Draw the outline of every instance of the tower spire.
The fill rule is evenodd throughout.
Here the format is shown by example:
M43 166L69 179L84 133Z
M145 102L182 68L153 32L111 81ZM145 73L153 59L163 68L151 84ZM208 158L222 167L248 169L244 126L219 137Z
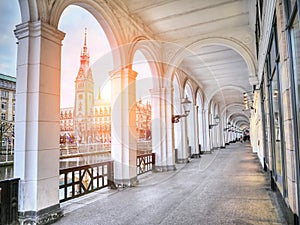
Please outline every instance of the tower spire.
M97 100L101 100L101 96L100 87L98 89Z
M85 28L84 41L84 46L88 45L86 43L87 32L87 28Z
M84 37L84 43L82 53L83 56L88 56L87 47L87 28L85 28Z
M76 80L77 79L81 79L86 78L93 79L92 77L92 73L89 67L89 55L87 45L87 28L85 28L84 35L84 41L83 46L81 51L80 60L80 66Z

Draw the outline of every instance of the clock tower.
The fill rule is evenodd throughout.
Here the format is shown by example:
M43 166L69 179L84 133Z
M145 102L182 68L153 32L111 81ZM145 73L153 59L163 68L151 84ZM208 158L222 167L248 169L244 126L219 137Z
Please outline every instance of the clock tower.
M89 59L90 59L87 46L87 32L85 27L83 50L82 49L80 57L80 66L75 82L75 94L74 117L74 130L78 141L82 143L89 143L93 141L94 131L93 125L94 109L94 84L92 72L89 66Z

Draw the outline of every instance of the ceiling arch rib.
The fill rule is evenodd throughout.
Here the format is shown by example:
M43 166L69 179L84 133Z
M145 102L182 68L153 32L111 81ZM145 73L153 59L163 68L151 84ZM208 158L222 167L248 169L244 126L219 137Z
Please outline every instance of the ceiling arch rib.
M143 23L152 30L154 35L163 42L162 48L164 56L164 63L170 66L170 71L179 68L186 73L187 79L192 80L200 86L203 93L203 100L204 108L208 109L211 102L217 104L220 112L226 112L226 117L235 113L242 113L248 120L251 114L247 111L243 111L244 105L243 92L247 92L252 91L253 85L257 84L256 70L257 70L255 51L255 39L250 17L254 15L249 0L232 1L212 0L214 1L200 0L172 1L168 0L164 1L152 1L124 0L129 12L142 19ZM165 79L172 80L172 72L164 71Z

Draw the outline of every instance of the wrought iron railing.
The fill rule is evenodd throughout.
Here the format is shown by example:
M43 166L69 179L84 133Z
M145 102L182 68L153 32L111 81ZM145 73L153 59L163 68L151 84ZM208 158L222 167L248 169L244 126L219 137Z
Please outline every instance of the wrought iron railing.
M83 195L106 187L113 187L114 185L113 165L113 161L108 161L106 162L96 163L94 164L76 167L73 167L60 170L60 183L59 187L60 195L60 203Z
M139 155L137 157L137 175L140 175L153 170L155 166L155 153L151 153L147 154Z

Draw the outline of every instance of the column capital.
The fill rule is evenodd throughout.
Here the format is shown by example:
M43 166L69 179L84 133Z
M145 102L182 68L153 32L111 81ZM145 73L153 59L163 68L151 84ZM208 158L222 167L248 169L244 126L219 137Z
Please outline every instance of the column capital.
M173 87L164 87L162 88L150 89L150 93L153 95L159 95L163 94L172 93L174 89Z
M60 45L65 36L65 33L55 28L48 24L44 23L40 21L37 21L33 22L28 22L17 25L15 30L14 31L16 38L19 40L30 37L43 37Z
M127 68L122 68L118 70L116 70L110 71L109 75L111 80L114 79L124 78L127 77L135 80L137 76L138 73L135 71L126 67Z

